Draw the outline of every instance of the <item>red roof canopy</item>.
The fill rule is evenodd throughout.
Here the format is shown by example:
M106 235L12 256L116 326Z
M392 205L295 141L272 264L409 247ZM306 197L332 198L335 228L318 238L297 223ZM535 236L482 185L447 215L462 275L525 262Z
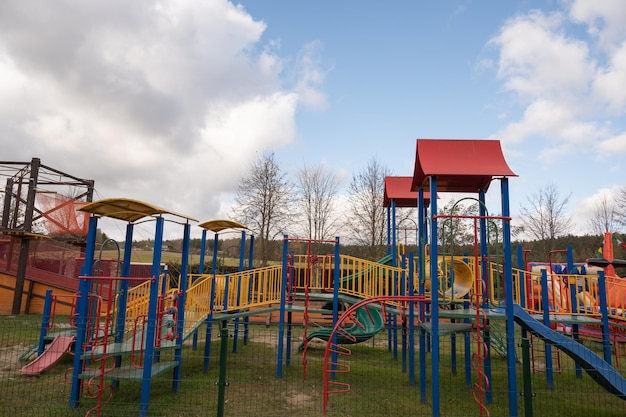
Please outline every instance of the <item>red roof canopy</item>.
M437 176L437 190L444 192L467 192L474 193L487 190L493 177L502 177L517 176L508 166L503 156L499 140L469 140L447 139L417 139L416 150L416 158L411 190L415 191L421 188L429 189L429 177Z
M396 207L407 208L415 208L418 204L418 195L417 191L411 191L411 189L413 178L409 176L389 176L385 178L385 186L383 207L391 207L391 200L395 200ZM425 191L424 195L425 205L428 206L430 202L430 193Z

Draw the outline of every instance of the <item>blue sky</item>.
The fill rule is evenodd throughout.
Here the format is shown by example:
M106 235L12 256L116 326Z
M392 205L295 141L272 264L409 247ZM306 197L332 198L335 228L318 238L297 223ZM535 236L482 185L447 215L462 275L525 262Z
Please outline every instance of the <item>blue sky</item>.
M491 74L485 74L476 68L485 53L485 41L496 34L503 15L501 10L471 9L465 3L449 2L398 2L398 8L379 2L343 2L337 7L328 2L321 2L329 7L320 7L318 3L253 2L244 3L248 12L262 16L268 27L263 39L280 39L281 50L290 56L297 56L303 45L312 43L317 49L320 70L324 76L323 90L327 99L324 110L304 109L296 116L305 154L313 152L322 158L333 150L315 145L320 141L340 147L335 158L352 171L359 168L367 158L377 156L401 175L410 174L413 162L410 148L417 137L453 137L482 138L489 134L484 127L497 116L498 84ZM507 2L493 2L494 7Z
M416 138L500 139L509 165L520 177L511 181L511 208L514 216L538 188L552 182L564 197L571 195L568 210L579 234L588 232L588 219L601 195L611 199L626 182L626 170L622 162L626 153L626 27L626 2L618 0L478 1L300 1L250 0L234 3L223 0L95 0L90 2L11 0L0 3L0 136L4 160L28 160L37 155L46 165L96 182L97 198L132 197L204 220L228 217L236 184L256 156L265 149L274 149L283 169L290 173L303 164L327 164L342 180L342 194L350 179L372 158L377 158L397 175L412 175Z
M299 159L315 157L348 172L358 171L372 155L390 166L397 175L412 175L415 138L496 138L502 140L508 162L520 177L511 181L513 213L518 212L539 187L554 183L564 199L571 194L569 208L578 234L588 231L587 218L601 192L612 197L616 188L625 184L626 171L620 162L626 152L626 137L617 138L624 133L624 100L619 98L617 109L606 110L607 97L587 111L574 112L570 115L545 113L537 117L548 126L524 128L526 111L535 104L550 100L555 103L590 99L594 75L578 77L559 73L584 71L566 66L569 62L580 67L590 64L595 72L610 71L613 49L623 48L626 30L611 27L610 17L624 15L624 7L617 2L605 2L606 8L594 9L594 2L536 1L509 2L495 1L431 1L382 3L378 2L250 2L243 3L247 11L268 24L262 40L277 40L286 55L297 57L305 44L315 45L319 69L323 73L326 107L322 109L303 109L296 117L300 139L296 145L280 151L285 160L297 164ZM610 46L602 45L602 29L616 32ZM537 84L536 88L511 86L515 77ZM614 82L615 89L626 88L622 66ZM613 151L597 148L612 137L616 142ZM516 48L523 48L516 63L504 55L516 53ZM550 85L551 79L567 79L562 85ZM579 130L582 136L587 128L592 134L586 138L568 130ZM551 49L555 54L564 53L563 62L556 56L549 57ZM582 90L570 96L572 85ZM545 63L530 61L543 58Z

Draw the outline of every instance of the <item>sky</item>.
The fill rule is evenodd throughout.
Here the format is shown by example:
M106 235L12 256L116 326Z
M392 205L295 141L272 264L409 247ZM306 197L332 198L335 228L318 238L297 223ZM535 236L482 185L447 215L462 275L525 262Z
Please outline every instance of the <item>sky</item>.
M564 198L569 196L568 212L578 234L589 233L589 218L602 195L610 199L626 182L626 34L626 2L619 0L530 0L360 1L196 0L55 0L5 0L0 3L0 142L3 161L27 161L38 156L43 164L78 177L95 180L96 198L130 197L202 220L230 217L236 185L256 158L268 149L274 152L282 169L291 176L303 164L327 166L340 180L340 195L345 195L350 179L375 157L396 175L412 176L417 138L499 139L508 165L519 176L510 180L513 222L530 197L542 187L552 183ZM499 191L494 186L487 198L499 202Z

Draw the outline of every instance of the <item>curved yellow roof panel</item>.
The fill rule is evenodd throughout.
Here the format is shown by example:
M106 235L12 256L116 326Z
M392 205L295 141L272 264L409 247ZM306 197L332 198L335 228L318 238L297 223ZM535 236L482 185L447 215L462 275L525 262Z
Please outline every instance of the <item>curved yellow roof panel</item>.
M198 225L202 228L217 233L223 230L230 229L247 229L247 227L237 222L229 220L209 220Z
M126 221L131 223L143 218L148 217L160 216L166 214L174 215L189 220L196 220L187 216L163 209L148 203L137 200L125 198L109 198L89 203L81 207L79 210L103 217L108 217Z

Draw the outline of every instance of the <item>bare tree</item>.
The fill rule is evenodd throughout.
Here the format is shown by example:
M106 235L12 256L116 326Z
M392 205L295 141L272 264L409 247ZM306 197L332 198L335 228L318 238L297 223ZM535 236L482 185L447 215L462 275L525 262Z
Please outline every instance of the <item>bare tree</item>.
M285 233L290 223L290 209L292 205L292 188L278 165L273 152L264 152L250 167L247 175L240 180L235 198L234 217L253 231L257 237L257 246L262 264L266 266L270 252L269 244L276 236Z
M370 256L375 256L376 246L385 244L386 228L386 212L383 206L384 194L384 183L385 177L391 174L390 170L376 159L371 159L363 170L352 177L349 187L349 205L347 225L351 232L352 237L357 244L369 247Z
M566 209L571 194L564 198L562 198L558 190L554 184L549 184L540 188L528 198L529 207L521 207L521 219L525 232L537 240L553 240L558 237L571 233L573 226L571 219L567 216Z
M623 227L626 227L626 185L623 185L618 191L616 196L614 205L616 221Z
M299 192L300 206L300 210L305 220L305 231L309 239L322 240L331 238L332 234L336 232L336 226L335 221L332 216L334 211L334 199L337 193L338 185L338 180L335 174L330 172L321 165L313 167L304 164L296 173L297 182L296 186Z
M473 221L463 216L474 216L478 215L478 202L474 200L466 202L451 200L444 207L440 209L438 215L443 216L439 221L439 229L438 236L439 244L450 247L468 245L474 243L474 225Z
M591 218L589 220L589 225L594 235L602 235L606 232L615 232L619 226L620 223L616 209L615 203L604 195L599 199L601 200L595 202Z

